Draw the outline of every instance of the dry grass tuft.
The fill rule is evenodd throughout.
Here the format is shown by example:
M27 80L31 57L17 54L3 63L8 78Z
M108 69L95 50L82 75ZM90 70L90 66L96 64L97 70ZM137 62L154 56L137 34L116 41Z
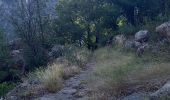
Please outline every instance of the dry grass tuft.
M64 68L64 74L63 78L66 79L75 75L76 74L78 74L81 70L79 67L75 66L72 66Z
M74 76L74 75L79 73L81 69L77 66L71 65L66 62L64 63L54 62L56 63L54 63L50 65L45 69L39 69L35 71L35 75L40 83L43 84L44 88L50 92L55 92L61 89L63 84L64 79L66 79L70 77Z
M84 48L82 49L72 46L70 46L69 49L65 50L63 57L57 59L51 64L50 64L45 68L40 68L38 69L34 72L29 75L30 80L36 81L34 80L36 80L41 84L45 87L44 88L50 92L55 92L61 89L63 84L63 82L64 80L69 78L77 74L81 71L81 67L85 65L87 63L90 53L87 49Z
M38 79L44 86L48 91L53 92L54 92L62 88L63 79L62 78L64 74L63 66L64 65L55 63L53 64L48 66L48 68L46 69L37 70L36 73Z

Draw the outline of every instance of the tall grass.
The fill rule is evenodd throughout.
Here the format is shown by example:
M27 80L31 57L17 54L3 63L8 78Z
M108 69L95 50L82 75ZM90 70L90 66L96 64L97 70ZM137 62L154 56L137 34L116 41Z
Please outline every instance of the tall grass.
M62 67L64 66L61 64L52 64L54 65L49 65L47 69L45 69L37 70L36 73L38 80L44 85L45 89L46 89L51 92L54 92L58 90L62 87L62 83L63 79L62 80L63 75L63 71L64 72Z
M156 89L164 82L169 78L170 67L170 63L161 61L161 59L158 63L157 60L153 60L149 55L145 55L141 58L138 57L134 54L130 52L123 52L119 49L111 48L104 48L97 50L94 54L94 58L96 61L94 75L89 81L89 87L90 87L92 91L92 95L89 96L92 97L90 98L99 100L100 99L108 99L111 95L117 97L124 95L127 95L132 92L137 91L141 86L144 91L152 91Z
M83 49L78 48L74 47L69 47L69 49L65 50L64 54L65 55L60 58L57 59L46 67L47 68L40 68L36 70L29 75L29 79L30 81L34 81L36 80L41 84L42 84L46 91L47 90L49 92L55 92L59 90L63 87L63 82L64 80L69 78L80 72L83 65L84 67L86 63L87 63L89 55L90 55L89 51L83 48Z
M88 49L84 47L80 48L76 47L77 46L68 45L67 47L66 45L64 52L63 51L64 55L63 58L67 60L71 63L80 67L82 67L88 62L89 56L91 53Z

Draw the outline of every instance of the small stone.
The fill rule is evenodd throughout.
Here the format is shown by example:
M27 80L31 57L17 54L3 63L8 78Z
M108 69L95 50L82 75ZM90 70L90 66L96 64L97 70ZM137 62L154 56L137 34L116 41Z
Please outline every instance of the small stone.
M10 98L8 99L13 100L17 100L17 97L15 96L10 96Z
M72 95L76 93L78 91L75 89L65 89L67 90L63 90L62 93L67 94L71 94Z
M75 96L78 98L80 98L86 95L86 93L82 91L83 92L78 92Z

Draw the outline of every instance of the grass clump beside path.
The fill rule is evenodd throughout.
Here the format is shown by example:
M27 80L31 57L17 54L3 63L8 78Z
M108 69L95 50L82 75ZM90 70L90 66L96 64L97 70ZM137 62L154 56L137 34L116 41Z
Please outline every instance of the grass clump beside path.
M70 49L65 50L64 55L60 58L57 59L50 64L45 68L40 68L36 70L32 73L29 76L30 79L34 81L34 80L38 80L48 92L56 92L62 88L64 80L69 78L80 72L82 67L84 67L88 61L88 60L90 53L87 49L83 48L80 48L82 49L72 46L68 48Z

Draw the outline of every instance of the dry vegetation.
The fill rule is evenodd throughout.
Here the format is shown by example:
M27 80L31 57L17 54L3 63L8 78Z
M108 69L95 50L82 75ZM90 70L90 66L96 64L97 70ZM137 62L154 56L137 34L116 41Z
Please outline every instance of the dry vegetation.
M53 63L48 65L47 68L42 68L38 69L30 75L32 79L33 80L37 80L44 86L45 90L48 90L50 92L55 92L61 89L63 85L63 81L68 78L73 76L81 71L81 67L85 65L87 63L90 52L86 49L81 49L73 47L70 47L70 50L66 52L62 58L60 58L56 59Z
M51 65L50 65L45 69L38 69L35 73L35 74L37 78L40 82L41 83L42 83L46 90L48 90L50 92L55 92L60 89L62 88L64 78L67 78L79 73L80 72L80 68L78 66L70 65L69 66L66 62L64 63L60 63L56 62L54 63Z
M51 93L59 91L63 87L64 81L65 80L79 73L88 61L88 60L90 53L87 49L81 48L82 49L72 46L71 46L66 50L65 51L63 56L48 64L49 65L45 67L41 67L32 72L28 74L28 78L24 79L24 83L23 83L15 89L9 93L9 97L13 95L14 96L18 97L19 99L23 99L25 100L35 98L43 95L46 93ZM19 92L16 92L17 91Z
M114 95L115 97L119 97L125 95L125 96L134 92L140 92L138 91L144 92L153 91L157 89L168 79L170 70L170 63L164 60L165 59L165 55L159 56L154 55L156 54L147 53L141 58L137 57L134 53L129 52L125 52L119 49L111 48L104 48L97 50L94 54L94 58L96 61L94 75L89 81L89 86L92 91L89 97L93 100L97 100L101 99L102 100L106 100Z

